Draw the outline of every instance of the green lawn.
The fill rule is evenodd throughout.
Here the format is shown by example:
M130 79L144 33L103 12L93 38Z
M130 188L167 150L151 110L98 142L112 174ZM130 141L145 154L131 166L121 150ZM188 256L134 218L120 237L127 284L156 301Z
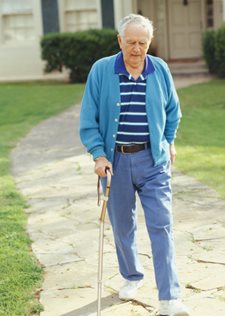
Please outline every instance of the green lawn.
M186 88L180 89L178 92L181 103L183 116L176 141L178 153L176 164L177 168L186 173L195 177L218 191L223 198L225 198L225 80L214 80L208 83L196 85Z
M30 251L31 242L28 237L25 230L27 220L24 210L27 206L22 196L17 192L14 181L10 173L10 164L9 157L10 151L15 145L18 140L22 137L35 125L42 120L56 114L66 108L73 105L81 99L83 89L83 85L78 85L39 83L28 83L24 84L0 84L0 193L0 300L0 316L28 315L39 313L42 308L38 301L36 292L42 281L42 270L38 263Z

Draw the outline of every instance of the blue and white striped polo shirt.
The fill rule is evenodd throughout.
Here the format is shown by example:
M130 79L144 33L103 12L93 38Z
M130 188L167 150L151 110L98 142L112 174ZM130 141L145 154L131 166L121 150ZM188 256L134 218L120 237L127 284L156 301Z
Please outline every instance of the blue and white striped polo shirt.
M119 74L120 82L120 91L121 103L120 116L118 130L117 135L116 144L137 144L149 142L149 130L146 111L146 103L145 99L146 93L146 76L154 70L153 65L150 63L148 58L146 56L145 62L145 66L143 71L139 78L136 81L127 71L124 62L122 53L120 53L117 58L115 65L115 72Z

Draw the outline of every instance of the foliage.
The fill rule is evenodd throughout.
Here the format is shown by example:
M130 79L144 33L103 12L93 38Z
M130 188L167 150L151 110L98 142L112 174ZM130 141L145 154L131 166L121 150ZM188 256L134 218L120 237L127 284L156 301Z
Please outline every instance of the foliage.
M216 31L212 30L204 33L203 38L203 51L204 57L208 66L209 70L211 73L215 73L216 72L215 53L215 32Z
M89 71L94 62L102 57L115 54L119 51L119 47L117 41L116 31L112 29L103 29L101 30L94 29L86 31L82 31L74 33L61 33L49 34L43 37L41 42L42 54L42 58L47 61L46 70L48 72L55 70L61 70L65 67L70 70L70 78L72 82L85 82Z
M203 36L203 53L210 72L214 73L220 77L225 77L225 25L222 26L222 27L215 31L216 30L207 31Z
M110 29L93 29L89 30L73 33L60 33L48 34L43 37L41 41L42 57L43 60L47 61L45 71L50 72L56 70L62 71L64 67L70 71L70 78L71 82L85 82L90 69L94 62L100 58L116 54L120 50L117 39L117 34L116 30ZM154 49L150 46L149 53L155 55Z
M225 77L225 25L219 29L218 30L216 33L215 53L215 60L217 65L218 65L216 69L217 74L221 77Z

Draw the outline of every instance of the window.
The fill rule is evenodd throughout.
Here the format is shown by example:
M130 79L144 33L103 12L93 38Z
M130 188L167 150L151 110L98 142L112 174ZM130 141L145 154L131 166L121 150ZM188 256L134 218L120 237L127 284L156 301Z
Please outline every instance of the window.
M213 14L214 16L213 7L213 0L206 0L206 27L209 28L213 28L214 24L214 19Z
M97 0L85 0L81 1L73 0L65 0L65 31L72 32L98 27L97 5Z
M1 33L2 41L5 43L18 41L33 40L35 36L34 31L34 22L32 8L32 0L0 0L0 15L2 27L2 35Z

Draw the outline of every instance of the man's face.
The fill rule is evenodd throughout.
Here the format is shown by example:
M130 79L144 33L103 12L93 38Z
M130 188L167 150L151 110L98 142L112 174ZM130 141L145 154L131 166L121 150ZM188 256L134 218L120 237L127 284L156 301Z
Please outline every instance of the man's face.
M147 31L144 27L135 24L131 24L126 27L126 28L124 32L124 36L122 36L118 35L118 41L120 48L123 53L125 65L128 66L136 68L137 67L143 65L147 51L151 42L151 40Z

